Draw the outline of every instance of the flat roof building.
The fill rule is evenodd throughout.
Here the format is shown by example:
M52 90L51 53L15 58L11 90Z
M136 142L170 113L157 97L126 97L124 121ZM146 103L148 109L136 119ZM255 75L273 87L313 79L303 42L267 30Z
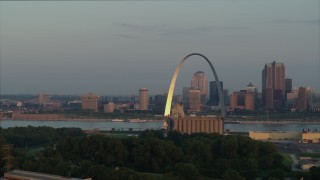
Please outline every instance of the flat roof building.
M317 130L309 132L307 131L300 132L298 131L249 131L249 137L256 140L291 140L298 141L302 143L320 143L320 134Z
M223 134L224 130L224 120L219 117L212 117L192 116L185 116L182 106L177 104L178 105L175 105L172 111L172 119L170 119L169 128L169 129L173 129L181 132L184 133L190 134L195 133L201 133L199 132L206 133L216 133Z

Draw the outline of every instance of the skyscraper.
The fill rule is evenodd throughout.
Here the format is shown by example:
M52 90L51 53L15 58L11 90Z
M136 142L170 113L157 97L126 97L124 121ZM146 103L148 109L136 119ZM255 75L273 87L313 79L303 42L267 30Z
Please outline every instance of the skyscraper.
M266 109L273 110L275 109L284 107L285 97L285 68L283 63L276 63L274 60L273 63L265 64L264 68L262 71L262 102Z
M139 93L139 109L142 110L148 110L148 89L146 88L140 88Z
M196 112L200 111L200 104L201 104L200 100L201 90L197 89L190 89L189 92L189 111Z
M245 88L246 91L248 92L252 92L254 95L254 105L256 109L258 106L258 91L256 87L250 82Z
M286 78L285 81L285 91L286 93L290 93L292 90L292 79Z
M204 72L200 71L197 72L193 75L191 83L191 87L195 89L199 89L200 90L200 94L204 96L203 97L202 103L205 104L207 99L208 99L208 80Z
M314 90L312 88L308 87L299 87L298 92L298 96L296 100L296 109L301 110L299 111L304 111L309 110L312 102L312 95Z
M215 81L210 81L210 100L209 98L210 105L217 106L219 105L219 95L218 91L217 82ZM223 83L224 82L220 81L221 88L223 89Z
M159 94L155 96L155 106L154 110L157 114L161 114L161 116L164 112L167 98L167 94Z
M182 91L183 97L183 106L185 110L188 110L189 108L189 92L191 88L192 87L183 87L183 93Z
M99 96L95 94L91 93L87 93L87 94L82 95L81 100L82 98L82 109L85 110L93 110L94 112L98 112L98 106Z

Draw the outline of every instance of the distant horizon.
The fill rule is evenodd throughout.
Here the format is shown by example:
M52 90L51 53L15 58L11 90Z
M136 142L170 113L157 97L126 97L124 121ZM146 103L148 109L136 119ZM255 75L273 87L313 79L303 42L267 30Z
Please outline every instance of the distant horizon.
M228 1L216 1L66 1L0 1L0 94L36 94L43 92L50 94L64 95L73 94L79 95L89 92L100 94L116 94L110 96L119 96L139 93L139 88L144 87L149 88L149 94L158 94L167 93L173 73L181 59L191 53L200 53L204 55L212 62L220 80L224 82L224 88L229 90L229 93L242 90L250 81L261 93L261 72L265 64L275 61L284 64L286 73L285 77L292 79L293 87L313 87L317 93L320 89L320 20L319 1L282 0L258 1L250 0ZM214 80L212 73L206 62L198 57L192 57L184 64L178 77L175 89L175 94L182 94L182 88L190 86L192 75L198 71L204 71L210 82Z

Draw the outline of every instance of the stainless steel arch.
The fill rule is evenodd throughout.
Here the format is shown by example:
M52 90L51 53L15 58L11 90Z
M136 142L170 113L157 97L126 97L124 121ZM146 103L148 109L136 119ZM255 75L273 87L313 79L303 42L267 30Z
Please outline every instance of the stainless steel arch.
M216 72L212 64L208 58L203 55L199 53L192 53L188 55L181 60L176 69L172 78L168 93L167 99L166 103L164 116L166 117L170 116L171 111L172 99L173 94L177 77L181 68L183 63L191 56L195 56L195 55L199 56L203 58L207 61L210 66L213 73L214 77L217 82L220 82ZM218 92L219 96L219 104L221 111L221 117L224 118L225 114L225 108L223 92L220 83L217 83Z

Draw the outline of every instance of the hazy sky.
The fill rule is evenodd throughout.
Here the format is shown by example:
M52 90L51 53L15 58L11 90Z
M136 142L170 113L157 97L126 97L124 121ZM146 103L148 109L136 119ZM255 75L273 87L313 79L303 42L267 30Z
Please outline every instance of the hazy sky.
M101 95L129 95L138 94L139 87L147 87L150 94L162 93L167 91L175 68L181 59L188 54L195 52L202 53L211 60L218 74L220 80L224 81L224 87L231 91L240 91L251 81L261 92L261 72L265 63L275 61L284 63L286 68L286 76L292 78L294 86L311 86L320 92L320 78L319 41L320 27L319 0L233 0L191 1L159 1L74 1L12 2L0 1L0 22L1 94L35 94L41 92L46 92L50 94L80 94L88 92L94 92ZM199 57L191 57L183 66L178 79L175 93L181 94L183 86L189 86L193 73L199 70L204 71L210 80L214 80L207 63Z

